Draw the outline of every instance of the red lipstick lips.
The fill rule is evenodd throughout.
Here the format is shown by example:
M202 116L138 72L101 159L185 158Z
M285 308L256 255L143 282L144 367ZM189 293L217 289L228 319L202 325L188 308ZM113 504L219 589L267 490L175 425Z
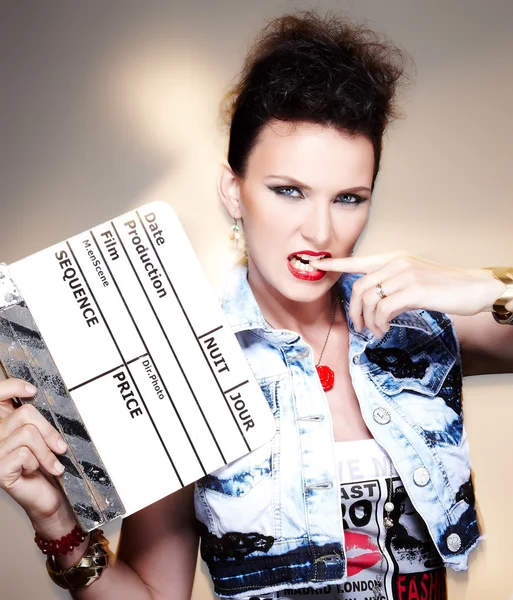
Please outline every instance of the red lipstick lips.
M289 254L287 262L289 270L296 278L307 281L318 281L326 275L326 272L308 266L311 259L318 259L326 257L331 258L331 253L327 252L316 252L309 250L304 250Z

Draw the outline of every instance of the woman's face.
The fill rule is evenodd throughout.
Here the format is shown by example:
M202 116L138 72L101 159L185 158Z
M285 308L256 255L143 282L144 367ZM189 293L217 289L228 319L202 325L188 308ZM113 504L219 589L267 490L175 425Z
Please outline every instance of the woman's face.
M308 123L273 122L265 126L249 158L245 177L239 181L239 204L248 252L249 282L263 290L273 288L292 301L308 302L319 298L328 291L337 279L337 275L316 270L308 264L310 259L321 256L345 257L349 256L366 223L369 212L374 163L373 143L362 135L350 136L330 127Z

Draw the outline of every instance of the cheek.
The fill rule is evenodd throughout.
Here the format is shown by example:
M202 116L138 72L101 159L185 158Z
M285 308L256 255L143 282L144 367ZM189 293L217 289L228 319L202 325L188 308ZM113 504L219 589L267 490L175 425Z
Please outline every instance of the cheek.
M241 211L243 222L244 230L247 235L254 234L259 237L268 237L283 228L283 223L287 221L284 216L279 203L276 203L266 190L259 189L255 190L249 186L242 190L241 199Z
M337 228L337 239L343 244L352 247L356 242L362 233L368 220L369 214L369 208L367 207L356 209L352 215L346 215L346 218L341 218L340 222Z
M357 224L356 231L356 236L359 237L367 224L369 216L370 208L370 207L367 203L364 210L362 210L362 214L361 214Z
M279 222L271 212L267 210L263 210L261 206L246 206L242 210L242 218L243 232L248 252L253 255L261 255L266 249L270 250L271 246L275 246L276 242L281 236Z
M246 236L254 237L257 239L267 238L276 236L276 233L281 231L280 221L275 212L261 210L256 211L243 211L242 215L244 232Z

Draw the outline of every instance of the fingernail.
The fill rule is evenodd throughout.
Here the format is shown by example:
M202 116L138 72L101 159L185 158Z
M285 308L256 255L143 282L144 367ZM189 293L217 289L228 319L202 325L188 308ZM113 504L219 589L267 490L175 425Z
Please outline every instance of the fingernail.
M56 471L60 474L64 471L64 467L60 462L59 460L56 460L54 464L54 467Z
M26 384L25 387L26 390L28 394L35 395L37 392L37 388L34 386L30 384Z
M59 438L57 442L57 447L61 452L65 452L67 448L67 445L62 438Z

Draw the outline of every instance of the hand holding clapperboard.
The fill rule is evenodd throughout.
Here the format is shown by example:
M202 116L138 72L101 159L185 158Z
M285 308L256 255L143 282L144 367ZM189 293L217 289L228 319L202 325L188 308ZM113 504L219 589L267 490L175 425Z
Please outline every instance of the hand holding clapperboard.
M80 523L87 530L124 513L126 517L264 444L274 436L275 426L271 411L209 285L178 218L167 204L158 202L146 205L9 266L0 280L0 358L8 374L30 380L39 389L34 403L64 436L70 448L62 460L67 469L60 480Z

